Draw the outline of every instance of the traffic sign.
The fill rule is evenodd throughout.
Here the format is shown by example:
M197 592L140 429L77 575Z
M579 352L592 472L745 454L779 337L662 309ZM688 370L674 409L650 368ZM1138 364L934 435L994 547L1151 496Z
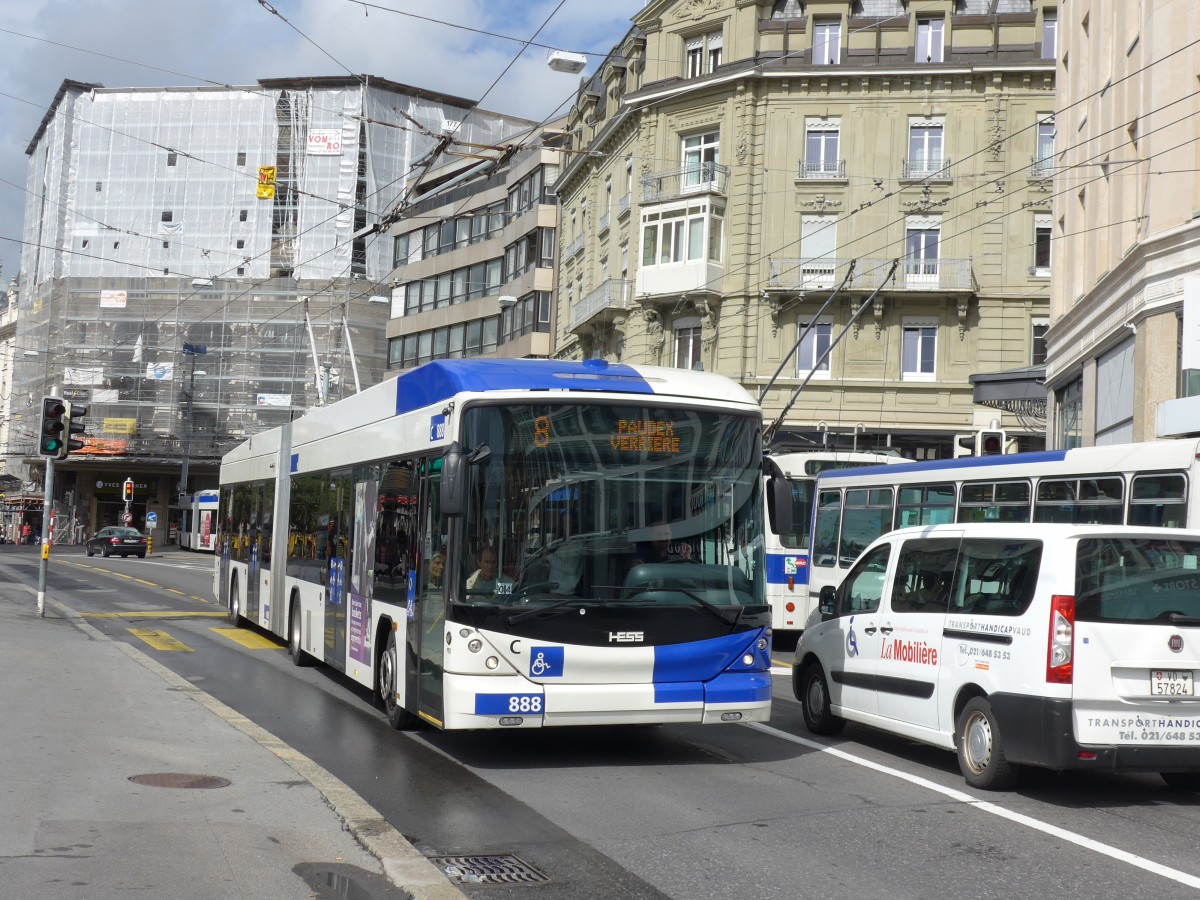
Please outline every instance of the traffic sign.
M121 516L122 524L126 526L132 526L133 522L133 514L129 511L124 511Z
M154 527L157 523L157 513L152 511L147 513L145 519L147 526Z

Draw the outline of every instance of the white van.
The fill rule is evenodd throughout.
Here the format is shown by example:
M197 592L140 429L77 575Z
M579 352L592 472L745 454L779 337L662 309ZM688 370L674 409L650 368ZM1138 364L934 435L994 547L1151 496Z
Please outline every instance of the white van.
M957 752L961 771L970 786L1001 790L1015 782L1017 765L1160 772L1168 786L1200 790L1200 701L1194 684L1200 668L1200 532L1108 526L982 523L901 529L882 536L867 547L838 587L826 586L797 646L792 685L810 732L835 735L848 719Z

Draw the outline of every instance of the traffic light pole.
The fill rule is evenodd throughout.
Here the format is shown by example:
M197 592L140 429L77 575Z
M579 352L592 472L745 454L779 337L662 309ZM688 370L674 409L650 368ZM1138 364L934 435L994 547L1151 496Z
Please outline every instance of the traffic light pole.
M53 534L54 459L47 457L46 461L44 491L43 517L38 578L37 609L37 617L44 617L45 601L46 579L49 555Z

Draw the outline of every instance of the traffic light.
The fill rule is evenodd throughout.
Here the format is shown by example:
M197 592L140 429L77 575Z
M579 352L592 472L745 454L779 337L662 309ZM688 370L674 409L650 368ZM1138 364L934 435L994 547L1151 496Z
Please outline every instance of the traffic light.
M131 478L127 478L123 483L123 491L122 495L125 502L132 502L134 495L134 483Z
M64 447L59 458L64 460L70 452L82 449L84 445L83 440L75 439L74 435L82 435L86 427L84 420L89 411L87 405L69 401L64 404L66 408L64 417L65 425L64 435L65 439Z
M38 455L58 459L65 458L66 439L65 430L66 406L61 398L53 397L43 397L39 434Z
M972 433L963 435L955 435L953 453L954 458L971 457L976 454L977 440L977 434Z
M976 446L976 455L983 456L1004 455L1006 443L1006 432L1000 428L992 430L982 430L978 432Z

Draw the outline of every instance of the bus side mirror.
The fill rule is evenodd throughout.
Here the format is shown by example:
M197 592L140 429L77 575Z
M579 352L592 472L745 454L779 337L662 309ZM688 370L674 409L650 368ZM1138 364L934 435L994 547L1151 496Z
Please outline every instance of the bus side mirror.
M440 513L448 517L462 516L465 512L467 496L467 458L458 442L454 441L449 445L444 453L442 461L440 492Z
M820 590L818 608L820 615L824 618L831 618L835 615L836 609L836 590L834 586L830 585L824 585Z
M491 454L490 448L485 444L465 453L460 444L455 440L447 447L442 460L440 510L441 514L448 517L457 517L465 514L468 496L468 469L473 466L480 465L488 461Z
M792 491L791 485L787 478L781 475L774 475L767 480L767 493L768 514L771 528L775 534L788 534L796 531L793 514Z

